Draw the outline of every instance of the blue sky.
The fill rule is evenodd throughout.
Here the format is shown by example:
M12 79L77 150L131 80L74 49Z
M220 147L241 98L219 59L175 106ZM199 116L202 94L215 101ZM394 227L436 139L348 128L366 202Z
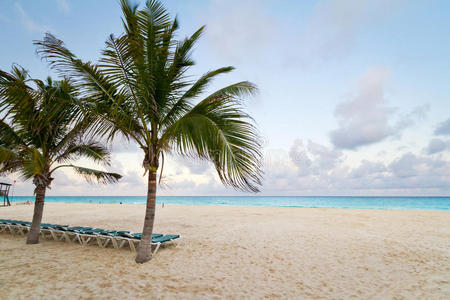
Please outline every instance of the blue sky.
M262 195L450 195L450 189L450 25L450 1L374 1L352 0L304 1L199 1L184 1L166 0L165 4L171 13L178 16L181 26L178 34L180 38L192 33L202 25L207 25L206 32L193 54L197 64L192 70L192 75L198 75L217 67L233 65L236 71L215 81L211 90L236 81L249 80L259 85L260 93L247 101L247 109L254 116L265 142L264 151L265 178ZM122 33L121 14L118 1L89 1L50 0L46 1L0 1L0 69L9 70L12 63L18 63L28 69L34 77L42 78L53 74L36 55L32 40L41 39L46 31L52 32L82 59L96 61L108 35ZM50 195L101 195L106 194L129 195L144 195L146 190L141 168L141 154L132 145L127 146L116 140L111 168L124 174L122 182L113 186L89 185L70 173L60 173L55 180ZM164 175L165 183L160 195L233 195L239 193L222 187L209 164L173 157ZM23 195L32 193L32 184L18 182L16 192ZM18 179L11 175L8 180Z

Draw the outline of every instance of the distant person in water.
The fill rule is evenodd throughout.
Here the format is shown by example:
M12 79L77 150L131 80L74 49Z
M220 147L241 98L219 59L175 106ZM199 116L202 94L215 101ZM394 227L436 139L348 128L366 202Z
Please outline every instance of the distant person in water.
M122 204L122 201L119 203Z

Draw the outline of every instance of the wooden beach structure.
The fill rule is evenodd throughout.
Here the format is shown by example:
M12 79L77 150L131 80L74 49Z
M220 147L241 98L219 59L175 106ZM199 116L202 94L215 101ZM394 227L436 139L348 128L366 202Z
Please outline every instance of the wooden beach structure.
M11 184L0 182L0 200L1 202L1 197L3 197L3 206L7 206L6 205L10 206L11 204L9 198L9 193L11 185Z

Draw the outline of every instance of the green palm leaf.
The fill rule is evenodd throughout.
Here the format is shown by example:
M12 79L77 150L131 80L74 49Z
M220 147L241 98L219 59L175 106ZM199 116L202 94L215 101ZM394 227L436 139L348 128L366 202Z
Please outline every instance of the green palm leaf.
M89 182L94 182L94 181L105 184L108 183L116 183L122 177L120 174L114 173L88 168L72 165L63 165L59 167L68 167L73 169L76 173L80 175L84 178Z
M262 172L260 160L254 158L261 158L260 147L260 140L256 130L251 122L251 118L235 105L224 88L223 91L203 100L167 129L161 139L162 144L168 149L175 148L178 154L194 157L198 157L211 160L214 164L220 178L224 184L237 188L254 192L259 191L258 187L261 183ZM235 85L231 90L235 92Z
M110 155L109 151L105 147L99 143L94 141L92 141L85 144L69 145L65 151L56 157L55 162L66 162L80 157L84 157L93 161L97 163L104 163L109 165Z
M71 161L83 157L91 160L96 163L102 163L109 164L110 155L107 149L100 143L86 138L86 135L94 125L99 124L99 115L95 113L92 102L78 99L80 89L66 80L55 81L50 78L44 81L29 78L27 72L22 68L14 66L11 73L0 71L0 107L6 114L5 118L0 121L0 160L2 172L19 172L23 179L40 178L36 181L49 186L51 180L50 176L53 169L58 168L58 163ZM66 58L71 57L69 50L63 50L59 53ZM108 181L112 175L99 175L100 181ZM76 61L76 67L90 66ZM97 75L95 67L91 69L87 68L92 74ZM82 175L92 180L95 176ZM55 47L62 46L53 40ZM34 87L28 84L30 82L34 83ZM102 79L101 75L96 79Z

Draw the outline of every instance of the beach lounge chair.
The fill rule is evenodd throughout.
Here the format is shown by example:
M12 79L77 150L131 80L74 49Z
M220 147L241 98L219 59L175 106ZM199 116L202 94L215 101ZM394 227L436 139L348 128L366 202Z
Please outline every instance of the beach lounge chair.
M103 242L102 243L100 246L104 248L106 248L109 244L111 241L111 246L112 244L113 248L118 249L116 238L119 234L119 232L117 231L106 230L97 233L98 235L98 239Z
M24 235L29 232L31 224L31 222L23 221L16 221L14 225L15 225L14 227L17 231L18 234L23 235Z
M134 234L127 234L129 235L124 234L120 237L117 238L120 240L119 244L119 248L121 248L128 242L131 251L136 251L136 245L140 242L142 235L142 233L136 233ZM152 254L156 254L156 253L162 244L166 242L172 241L180 237L179 235L164 235L156 233L157 234L152 234L152 238L151 245L155 248Z
M126 245L128 245L132 251L136 251L135 243L139 242L142 236L142 233L134 233L132 234L128 232L129 233L119 233L119 234L116 238L118 244L118 248L122 248ZM152 234L152 239L158 237L163 236L162 234L154 233L156 234Z
M112 245L116 250L122 247L124 245L119 245L119 242L123 241L121 240L123 236L123 235L127 235L131 233L128 231L112 231L108 233L107 233L105 238L105 242L103 246L104 247L106 247L110 241Z
M174 240L179 238L181 236L179 235L165 235L160 237L154 238L152 238L152 245L156 246L155 247L155 251L154 249L153 254L157 254L156 253L162 244L167 242L174 241Z
M47 234L56 241L60 241L64 239L68 240L67 239L65 233L66 228L70 226L68 225L61 225L55 224L41 223L41 235L45 238L47 238Z
M29 231L29 227L31 224L30 222L15 220L4 220L4 224L7 230L8 229L9 230L11 234L19 234L23 235L27 232Z
M79 231L79 236L81 240L83 245L88 245L91 241L95 241L97 245L103 248L105 248L110 241L111 241L114 246L115 242L114 237L115 232L103 229L97 228L92 228L94 229L83 230Z
M91 230L95 228L89 227L85 227L77 226L69 227L71 226L67 227L61 227L61 231L63 232L64 237L67 242L73 242L77 241L82 245L84 244L80 236L83 232L85 230Z
M131 233L128 231L107 230L98 228L75 226L61 225L56 224L42 223L41 226L41 235L45 238L50 237L57 241L65 240L68 242L73 242L77 241L82 245L88 245L90 242L95 241L97 245L103 248L107 247L110 242L113 247L117 249L122 248L126 245L128 245L132 251L136 251L136 244L139 243L142 237L142 233ZM23 235L30 230L31 222L5 219L0 219L0 232L8 230L13 234L21 234ZM166 235L155 233L152 236L151 245L155 248L152 254L155 254L163 243L169 242L179 238L179 235Z
M12 226L11 221L13 221L14 220L4 219L0 219L0 232L6 232L8 229L10 232L10 233L14 234L13 230L11 226Z
M14 235L15 233L16 235L16 230L18 226L18 222L21 222L16 220L3 219L1 220L1 224L2 230L0 231L5 231L5 233L8 229L10 233ZM18 230L17 233L19 232Z

